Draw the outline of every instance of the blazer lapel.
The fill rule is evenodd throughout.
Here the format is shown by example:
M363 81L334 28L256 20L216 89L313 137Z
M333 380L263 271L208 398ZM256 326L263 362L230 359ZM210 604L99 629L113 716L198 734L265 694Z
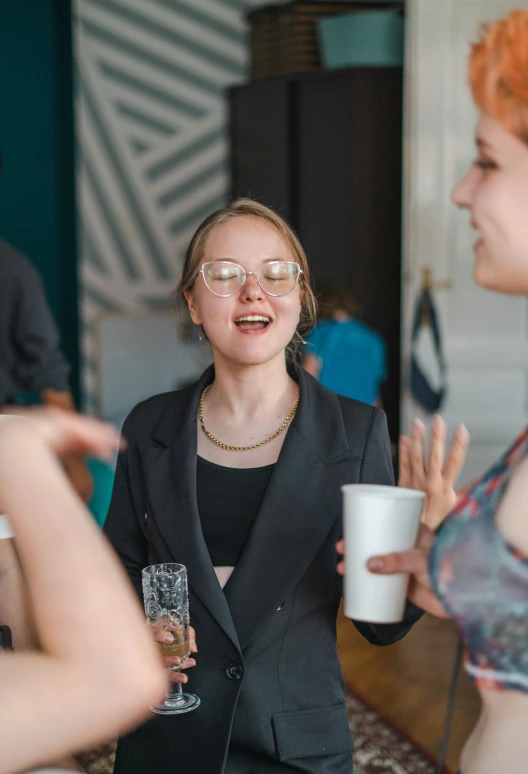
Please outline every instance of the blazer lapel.
M351 463L342 416L337 397L323 388L300 369L298 376L300 387L300 401L297 414L287 434L275 469L256 521L240 560L224 589L242 648L247 646L267 617L279 607L307 570L332 527L341 495L339 488Z
M150 514L175 561L188 567L188 584L239 651L241 647L228 605L213 568L203 535L198 511L196 487L197 430L196 420L199 397L206 384L213 380L213 370L207 370L198 384L190 390L186 400L182 397L182 405L172 405L161 418L153 434L154 443L145 442L139 446L144 469L146 486L151 510Z

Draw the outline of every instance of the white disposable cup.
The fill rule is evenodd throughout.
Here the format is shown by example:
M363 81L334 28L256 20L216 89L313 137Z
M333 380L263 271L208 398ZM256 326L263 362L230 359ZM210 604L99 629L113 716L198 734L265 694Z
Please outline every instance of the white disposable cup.
M0 539L8 539L14 537L7 515L0 513ZM13 419L18 419L20 418L15 416L9 415L4 415L0 414L0 423L7 421L13 421Z
M426 493L398 487L361 484L350 484L342 487L343 497L343 521L345 545L344 614L354 620L376 623L395 623L403 620L409 574L382 575L372 574L367 567L367 561L374 556L413 549L415 544Z
M15 537L12 530L7 517L5 514L0 514L0 539L7 539Z

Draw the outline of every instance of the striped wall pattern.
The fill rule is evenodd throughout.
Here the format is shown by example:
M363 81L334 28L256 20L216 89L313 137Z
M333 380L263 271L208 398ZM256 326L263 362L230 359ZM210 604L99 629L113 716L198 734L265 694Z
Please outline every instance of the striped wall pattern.
M75 0L74 17L76 60L78 158L78 190L84 410L94 412L97 381L96 321L100 315L128 310L166 308L168 296L179 279L183 255L194 229L207 214L225 202L228 181L226 124L227 118L226 87L244 81L247 70L247 32L243 13L261 0Z

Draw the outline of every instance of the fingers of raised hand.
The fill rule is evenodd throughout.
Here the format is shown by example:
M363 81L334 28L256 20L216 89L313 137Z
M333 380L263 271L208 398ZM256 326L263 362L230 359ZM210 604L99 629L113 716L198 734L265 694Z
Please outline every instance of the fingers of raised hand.
M444 420L439 416L435 416L433 421L429 453L428 468L428 474L429 478L437 478L441 480L444 461L446 439L447 433L447 426Z
M416 418L413 422L411 440L403 435L400 443L400 466L403 476L412 488L426 491L433 486L441 484L444 460L447 429L446 422L438 415L433 422L428 456L426 451L427 430L425 424Z
M412 436L409 450L409 441L403 436L400 445L400 467L401 471L399 485L423 491L432 499L442 496L446 500L445 504L448 510L454 506L454 485L462 470L467 454L470 438L467 430L462 424L456 428L449 451L446 458L447 425L440 416L436 416L433 421L428 454L426 456L426 427L419 419L414 419Z
M412 430L410 454L412 482L412 488L424 491L426 475L425 462L426 426L420 420L416 419L413 422Z
M464 425L461 424L457 426L443 470L444 477L452 487L461 472L465 462L470 442L470 434Z
M401 435L399 442L399 473L398 486L405 488L412 488L413 484L411 458L411 452L412 442L410 437L406 435Z

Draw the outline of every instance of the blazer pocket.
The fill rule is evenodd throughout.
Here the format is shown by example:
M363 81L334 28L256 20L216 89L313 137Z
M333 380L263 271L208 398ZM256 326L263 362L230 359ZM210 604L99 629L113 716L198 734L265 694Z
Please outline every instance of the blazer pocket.
M353 752L352 739L345 707L341 703L327 707L298 711L283 712L273 715L273 723L278 756L281 762L295 759L335 755Z

